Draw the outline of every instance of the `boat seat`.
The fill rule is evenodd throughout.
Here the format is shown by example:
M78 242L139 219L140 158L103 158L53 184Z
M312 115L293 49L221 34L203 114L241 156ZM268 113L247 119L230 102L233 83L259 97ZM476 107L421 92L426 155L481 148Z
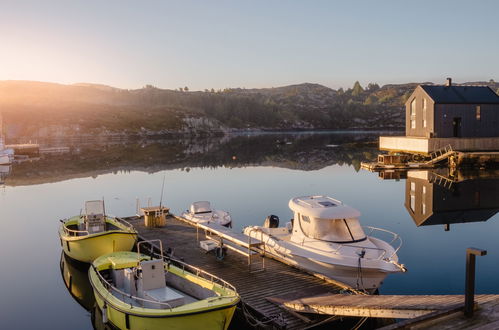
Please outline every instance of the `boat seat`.
M140 266L142 273L140 279L140 286L143 291L151 290L166 287L165 271L164 266L163 260L159 259L152 259L154 260L141 261Z
M184 304L184 296L180 294L172 289L168 287L163 287L161 288L153 289L144 291L144 298L162 303L166 303L172 308L180 306ZM167 306L153 303L149 303L149 306L153 308L167 308Z

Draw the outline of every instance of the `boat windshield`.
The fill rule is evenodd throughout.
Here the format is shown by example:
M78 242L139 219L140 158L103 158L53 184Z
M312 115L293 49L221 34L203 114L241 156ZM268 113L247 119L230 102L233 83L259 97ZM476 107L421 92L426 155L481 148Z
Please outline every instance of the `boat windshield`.
M350 243L362 241L366 239L366 235L357 218L337 219L327 219L311 218L307 216L301 215L300 224L302 231L307 237L315 239L337 243Z

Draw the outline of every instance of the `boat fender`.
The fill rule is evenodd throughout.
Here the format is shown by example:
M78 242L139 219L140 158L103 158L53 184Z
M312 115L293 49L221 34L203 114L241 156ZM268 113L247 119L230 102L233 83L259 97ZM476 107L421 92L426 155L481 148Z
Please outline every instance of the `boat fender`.
M102 321L105 325L108 321L107 310L107 305L104 303L102 310L101 309L102 315Z
M275 215L270 215L265 219L263 227L266 228L277 228L279 225L279 217Z

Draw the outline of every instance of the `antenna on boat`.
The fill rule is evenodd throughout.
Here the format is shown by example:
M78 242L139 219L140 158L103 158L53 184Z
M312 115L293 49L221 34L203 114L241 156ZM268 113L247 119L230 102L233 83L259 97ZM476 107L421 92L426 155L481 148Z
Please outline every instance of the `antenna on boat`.
M161 213L161 211L163 196L164 188L166 173L163 177L162 187L160 200L159 207Z

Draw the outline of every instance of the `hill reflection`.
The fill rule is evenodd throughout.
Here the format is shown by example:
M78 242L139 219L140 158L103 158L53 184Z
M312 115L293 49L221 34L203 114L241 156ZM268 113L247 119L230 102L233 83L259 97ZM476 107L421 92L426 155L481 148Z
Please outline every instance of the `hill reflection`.
M4 175L3 180L9 186L27 185L61 181L74 178L94 176L109 173L137 170L151 173L168 169L180 169L188 171L192 168L207 168L225 167L230 168L252 166L272 166L306 171L317 170L334 164L352 166L358 171L362 161L375 159L377 152L377 133L360 132L340 133L327 133L273 134L258 134L217 138L178 139L130 142L74 143L69 145L68 153L53 155L42 155L39 159L15 164L8 175Z

